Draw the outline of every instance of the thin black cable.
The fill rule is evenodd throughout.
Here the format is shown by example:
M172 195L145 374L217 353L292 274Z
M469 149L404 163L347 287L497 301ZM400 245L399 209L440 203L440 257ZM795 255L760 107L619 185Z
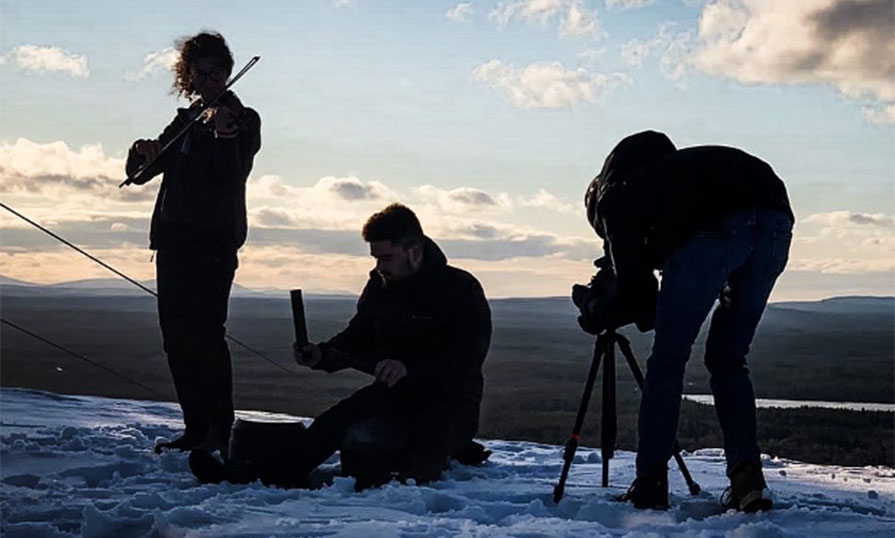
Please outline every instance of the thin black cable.
M92 260L112 272L147 292L157 297L157 293L135 280L107 264L99 259L39 224L23 215L2 202L0 202L0 206L35 227Z
M134 384L159 397L167 400L168 397L141 383L84 356L68 349L45 338L19 326L1 317L0 322L43 342L57 349L67 353L105 371Z
M46 228L18 212L2 202L0 202L1 207L35 227L97 263L117 275L154 296L158 297L157 292L147 287L130 277L87 252ZM295 374L295 372L284 367L278 363L270 359L258 351L228 334L224 334L226 338L270 363L280 369L291 374Z

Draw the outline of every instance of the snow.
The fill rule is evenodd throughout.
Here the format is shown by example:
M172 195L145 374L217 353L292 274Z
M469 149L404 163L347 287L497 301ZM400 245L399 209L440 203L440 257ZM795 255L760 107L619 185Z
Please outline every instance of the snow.
M809 408L841 409L857 411L872 411L895 412L895 404L867 402L843 402L800 400L768 399L755 399L756 408L770 408L793 409L811 407ZM705 405L714 405L714 396L710 394L684 394L682 399Z
M611 462L610 488L599 487L602 464L598 448L579 448L562 503L552 504L552 491L560 472L562 447L527 442L494 440L484 442L495 454L482 467L455 465L441 481L424 487L394 483L355 494L352 479L338 476L335 457L320 471L329 484L317 490L284 490L260 485L199 485L189 471L186 454L169 452L157 457L151 450L156 439L172 437L181 427L177 404L60 395L20 389L1 389L0 394L0 532L7 538L108 537L290 537L294 536L431 537L580 537L584 536L736 538L877 536L891 538L895 532L895 470L890 468L825 466L765 458L766 475L777 505L771 512L749 515L720 509L716 500L726 485L722 450L704 449L684 456L692 474L705 491L693 498L676 468L670 470L672 508L667 511L639 511L613 500L634 478L634 453L620 451ZM256 412L238 414L264 420L286 420L287 416Z

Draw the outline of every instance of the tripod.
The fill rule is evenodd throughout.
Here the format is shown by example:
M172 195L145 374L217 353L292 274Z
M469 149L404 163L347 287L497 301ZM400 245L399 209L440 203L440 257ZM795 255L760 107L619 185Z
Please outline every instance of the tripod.
M622 335L616 333L615 329L609 329L599 334L595 341L593 358L572 433L565 446L563 457L564 463L559 482L554 489L553 502L558 503L562 498L570 467L577 449L584 418L591 396L600 362L603 361L601 436L602 487L608 487L609 460L613 457L617 438L616 387L615 362L615 346L618 345L638 385L642 391L644 378L631 349L629 340ZM673 450L675 459L692 495L697 495L702 489L692 478L681 456L677 440L675 440Z

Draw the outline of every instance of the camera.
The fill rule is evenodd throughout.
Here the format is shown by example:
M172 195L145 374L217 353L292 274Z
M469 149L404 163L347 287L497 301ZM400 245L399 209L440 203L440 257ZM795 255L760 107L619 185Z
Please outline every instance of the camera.
M608 259L604 257L593 262L598 269L588 284L573 284L571 297L572 301L579 310L578 322L583 331L596 335L608 329L615 329L634 320L624 321L616 319L618 288L616 276Z

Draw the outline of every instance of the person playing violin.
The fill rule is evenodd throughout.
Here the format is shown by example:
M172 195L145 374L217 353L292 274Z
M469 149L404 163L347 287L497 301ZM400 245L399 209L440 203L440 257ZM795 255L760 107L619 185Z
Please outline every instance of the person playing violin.
M150 225L150 249L155 250L159 321L165 350L186 429L180 437L156 446L157 453L166 448L220 450L225 457L231 426L234 420L231 361L228 347L224 338L230 290L238 263L237 252L247 238L245 184L260 146L260 117L255 110L244 106L232 91L228 91L202 113L203 106L223 91L234 64L232 54L221 34L204 32L179 40L173 92L193 101L189 107L180 109L158 138L135 140L129 151L125 170L132 183L142 185L159 174L163 175ZM161 148L201 112L202 116L179 141L160 154ZM144 163L153 163L141 172Z

